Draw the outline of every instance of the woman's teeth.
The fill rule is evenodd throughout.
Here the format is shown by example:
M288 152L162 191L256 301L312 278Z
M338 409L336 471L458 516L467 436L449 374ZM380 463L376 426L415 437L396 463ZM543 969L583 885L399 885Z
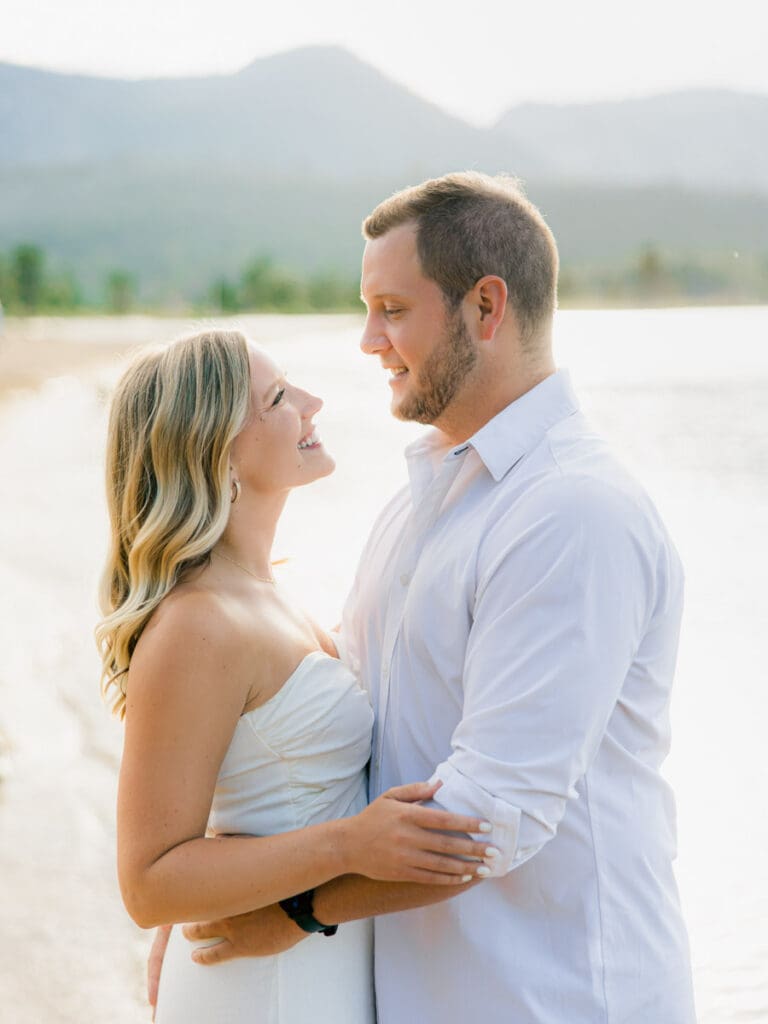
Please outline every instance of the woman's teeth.
M317 446L321 443L318 435L316 429L313 429L313 431L303 439L299 443L297 447L300 449L304 449Z

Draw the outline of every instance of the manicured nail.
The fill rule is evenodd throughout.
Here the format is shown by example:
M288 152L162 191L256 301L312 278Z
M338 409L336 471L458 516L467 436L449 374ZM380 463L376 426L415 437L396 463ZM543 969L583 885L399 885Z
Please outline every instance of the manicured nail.
M490 846L485 849L484 856L489 859L493 859L499 856L501 852L497 847Z
M492 831L493 827L491 823L483 821L479 826L479 832L484 833L489 833Z
M461 879L461 883L466 883L472 880L473 875L463 875Z
M491 872L491 868L486 865L480 865L476 870L476 876L481 877L487 877Z

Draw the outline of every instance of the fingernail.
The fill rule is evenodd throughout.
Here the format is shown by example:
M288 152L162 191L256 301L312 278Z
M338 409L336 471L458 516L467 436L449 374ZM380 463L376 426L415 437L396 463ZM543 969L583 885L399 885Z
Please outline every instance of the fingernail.
M472 875L467 874L462 876L461 881L462 883L466 883L472 880Z
M484 856L489 859L493 859L499 856L501 852L497 847L490 846L485 849Z
M476 875L480 877L486 877L491 874L491 869L486 865L480 865L476 870Z
M484 833L491 833L493 826L488 822L480 822L479 828L479 832Z

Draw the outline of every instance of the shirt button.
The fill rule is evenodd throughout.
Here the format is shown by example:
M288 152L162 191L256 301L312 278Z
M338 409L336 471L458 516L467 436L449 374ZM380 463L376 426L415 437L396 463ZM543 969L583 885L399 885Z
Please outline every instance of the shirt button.
M411 573L404 573L400 575L400 581L403 586L407 586L410 582L411 578Z

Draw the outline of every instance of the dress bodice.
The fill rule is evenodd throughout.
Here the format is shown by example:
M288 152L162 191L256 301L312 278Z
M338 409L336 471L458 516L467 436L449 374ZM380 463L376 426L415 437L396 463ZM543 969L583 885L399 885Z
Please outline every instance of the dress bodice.
M369 758L373 715L367 696L349 670L340 661L319 650L308 654L273 697L240 717L219 772L209 820L209 830L214 833L276 834L354 813L364 806L366 764Z
M367 792L365 767L369 757L373 715L367 695L343 663L318 650L307 655L273 698L240 717L219 772L209 820L209 832L260 835L275 834L358 813L366 806ZM339 1024L374 1024L372 921L361 920L344 923L333 938L313 935L283 953L271 956L237 958L212 966L196 965L189 956L195 944L185 939L181 928L173 928L163 963L155 1020L160 1024L304 1024L309 1020Z

